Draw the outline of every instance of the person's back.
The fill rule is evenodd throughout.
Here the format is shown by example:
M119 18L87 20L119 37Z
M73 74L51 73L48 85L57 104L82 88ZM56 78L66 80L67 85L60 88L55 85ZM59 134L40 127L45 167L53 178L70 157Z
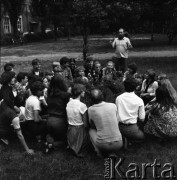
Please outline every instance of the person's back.
M119 118L120 122L124 122L126 124L135 124L139 115L139 108L142 106L144 109L144 104L141 98L140 98L133 92L125 92L116 98L116 103L118 111Z
M139 121L143 122L145 118L145 112L143 100L137 96L134 92L137 84L135 79L133 78L127 78L124 82L124 87L126 92L120 95L116 98L116 104L118 112L118 119L120 120L120 124L119 125L121 134L125 137L132 140L143 140L145 137L143 132L140 128L137 122Z
M89 136L90 134L90 139L93 145L95 150L97 153L97 155L107 155L118 151L122 146L122 137L119 130L117 118L117 109L114 103L107 103L103 101L103 95L101 90L99 89L93 89L91 92L91 98L93 102L94 106L89 107L88 112L90 125Z
M92 106L88 109L89 117L93 121L95 125L97 130L98 140L102 140L107 142L116 141L120 141L122 138L118 127L117 114L117 109L115 105L116 104L103 102L102 103L96 104Z

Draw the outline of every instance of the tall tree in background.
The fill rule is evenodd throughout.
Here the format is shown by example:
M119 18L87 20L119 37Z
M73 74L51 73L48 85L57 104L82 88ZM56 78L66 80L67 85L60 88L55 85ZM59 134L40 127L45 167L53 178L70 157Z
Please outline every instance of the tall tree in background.
M165 25L164 30L165 28L165 33L167 34L168 38L168 44L170 45L177 34L177 1L175 0L166 0L165 4L163 5L165 5L163 11L165 15L165 23L164 23Z
M16 36L18 31L17 30L17 23L18 19L21 14L23 5L25 0L1 0L1 4L3 5L4 9L4 11L8 13L12 27L13 27L13 36Z
M97 19L97 20L101 18L101 17L105 15L105 13L100 5L99 1L97 0L74 0L73 5L73 7L75 11L75 18L76 18L78 23L80 24L82 32L83 38L83 57L84 61L86 60L88 51L88 39L90 27L93 22Z
M48 2L50 1L46 0L31 0L32 10L32 16L37 17L38 17L38 18L41 23L41 29L42 33L46 34L45 33L45 28L47 27L49 19L48 16L49 18L49 11Z
M54 28L55 41L56 39L57 41L58 33L57 35L57 31L59 27L60 26L61 26L63 21L64 9L65 8L64 5L63 0L50 0L49 2L48 0L49 13L49 17L48 17Z

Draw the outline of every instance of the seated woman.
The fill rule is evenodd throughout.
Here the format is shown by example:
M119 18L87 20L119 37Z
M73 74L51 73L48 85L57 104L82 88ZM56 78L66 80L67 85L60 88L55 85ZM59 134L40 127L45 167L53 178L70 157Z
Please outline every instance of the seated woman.
M70 94L66 91L68 91L68 88L64 79L63 76L59 75L55 75L51 80L51 81L48 93L48 100L47 98L48 106L48 112L49 116L47 120L47 127L48 131L46 147L46 153L48 153L49 149L53 146L54 148L57 147L61 146L66 145L67 139L67 128L68 126L67 121L66 106L69 101Z
M159 86L164 86L168 89L170 96L175 104L177 104L177 93L175 89L173 87L171 83L166 74L161 74L158 76L158 80Z
M12 86L14 86L16 78L15 80L15 72L11 71L7 71L7 72L2 73L1 77L1 81L2 85L0 92L0 102L3 98L3 100L6 104L9 107L18 113L20 112L20 110L16 105L15 107L14 100L15 102L15 97L12 90Z
M151 101L155 96L155 92L158 87L158 84L156 80L155 82L155 77L156 77L155 73L153 69L149 69L145 74L145 79L142 84L141 92L140 96L143 100L145 105Z
M172 87L170 82L169 81L159 87L156 91L156 99L153 105L149 111L148 114L148 120L144 127L144 132L149 135L157 137L163 139L175 137L177 137L177 106L172 98L170 94L171 88Z
M69 124L67 134L68 145L74 152L78 157L83 157L84 150L87 145L89 139L88 138L88 134L86 130L86 127L88 127L88 123L87 106L83 103L81 102L81 98L84 97L85 93L85 89L84 85L80 84L74 84L74 85L72 88L72 94L73 98L71 98L67 105L66 109L67 113L68 123Z

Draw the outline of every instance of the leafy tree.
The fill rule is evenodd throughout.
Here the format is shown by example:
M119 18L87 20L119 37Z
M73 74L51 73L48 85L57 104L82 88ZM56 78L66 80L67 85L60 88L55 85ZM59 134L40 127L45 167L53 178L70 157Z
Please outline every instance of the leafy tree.
M164 5L165 5L164 11L163 11L165 15L165 26L164 28L166 33L168 37L168 42L170 45L177 34L177 1L175 0L167 0Z
M18 19L21 14L23 5L25 0L1 0L1 5L3 5L4 9L4 11L8 13L12 27L13 27L13 35L16 36L17 34L17 23Z
M97 20L101 19L101 17L105 16L105 13L100 4L98 0L74 0L73 3L73 8L75 11L75 17L81 28L83 37L83 59L86 60L88 51L88 39L90 28L93 22L94 22Z
M49 23L49 15L48 0L31 0L32 10L32 16L37 17L38 17L39 21L40 19L41 25L41 30L45 35L45 30Z

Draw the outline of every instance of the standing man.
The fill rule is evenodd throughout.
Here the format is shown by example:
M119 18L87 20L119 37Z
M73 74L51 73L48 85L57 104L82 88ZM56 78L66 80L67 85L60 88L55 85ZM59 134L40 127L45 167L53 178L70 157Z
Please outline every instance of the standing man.
M130 42L129 38L125 37L124 34L125 36L124 29L122 28L120 28L118 33L118 37L116 38L112 41L109 42L111 43L113 48L116 48L115 55L116 53L115 66L116 70L121 71L124 73L126 70L126 60L128 57L128 49L131 48L132 48L132 46Z

